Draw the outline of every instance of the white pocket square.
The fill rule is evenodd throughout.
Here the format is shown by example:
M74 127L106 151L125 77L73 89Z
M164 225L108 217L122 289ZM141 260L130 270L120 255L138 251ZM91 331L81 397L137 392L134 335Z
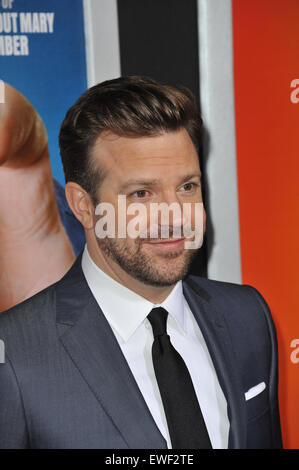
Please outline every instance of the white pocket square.
M262 382L257 385L249 389L245 394L245 400L247 401L251 399L261 393L266 387L266 386L265 382Z

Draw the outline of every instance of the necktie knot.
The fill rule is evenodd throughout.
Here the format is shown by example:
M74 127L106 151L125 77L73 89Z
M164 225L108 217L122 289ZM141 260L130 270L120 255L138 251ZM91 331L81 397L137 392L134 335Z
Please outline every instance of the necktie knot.
M151 311L147 317L151 324L153 331L154 338L155 337L160 336L166 334L167 334L167 332L166 328L168 312L162 307L156 307L151 310Z

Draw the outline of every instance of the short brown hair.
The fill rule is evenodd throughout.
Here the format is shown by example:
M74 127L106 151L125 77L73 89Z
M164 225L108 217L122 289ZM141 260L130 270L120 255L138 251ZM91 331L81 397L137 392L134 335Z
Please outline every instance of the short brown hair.
M175 131L185 127L198 151L200 144L202 123L192 92L187 88L161 84L151 78L140 76L129 76L106 81L92 87L85 92L67 112L60 129L59 142L66 182L72 181L77 183L90 194L95 203L97 200L95 191L101 180L101 173L100 169L95 170L91 163L91 152L96 140L103 131L111 131L120 136L132 137L153 136L170 131Z

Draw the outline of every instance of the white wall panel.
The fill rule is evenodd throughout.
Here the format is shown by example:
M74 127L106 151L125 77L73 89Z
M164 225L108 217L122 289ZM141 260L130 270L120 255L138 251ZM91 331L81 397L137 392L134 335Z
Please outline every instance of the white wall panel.
M117 0L83 0L84 10L84 18L86 42L87 77L88 83L88 87L92 86L97 83L120 76L121 72L120 63L119 40L118 27L117 4Z
M209 135L209 148L205 147L206 170L206 174L208 189L209 211L213 228L213 237L207 234L208 250L210 254L208 264L208 278L233 282L241 283L241 270L239 228L237 178L236 159L235 130L234 101L232 31L232 13L231 0L198 0L199 55L200 71L200 91L202 116Z

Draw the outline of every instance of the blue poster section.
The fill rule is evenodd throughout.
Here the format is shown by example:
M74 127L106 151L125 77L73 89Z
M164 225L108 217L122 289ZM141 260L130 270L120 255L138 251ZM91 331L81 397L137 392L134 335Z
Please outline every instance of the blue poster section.
M59 153L58 140L59 128L67 110L87 87L85 49L83 9L82 0L0 0L0 78L9 83L25 95L38 111L44 121L48 134L52 169L53 175L60 183L64 184L64 176Z

